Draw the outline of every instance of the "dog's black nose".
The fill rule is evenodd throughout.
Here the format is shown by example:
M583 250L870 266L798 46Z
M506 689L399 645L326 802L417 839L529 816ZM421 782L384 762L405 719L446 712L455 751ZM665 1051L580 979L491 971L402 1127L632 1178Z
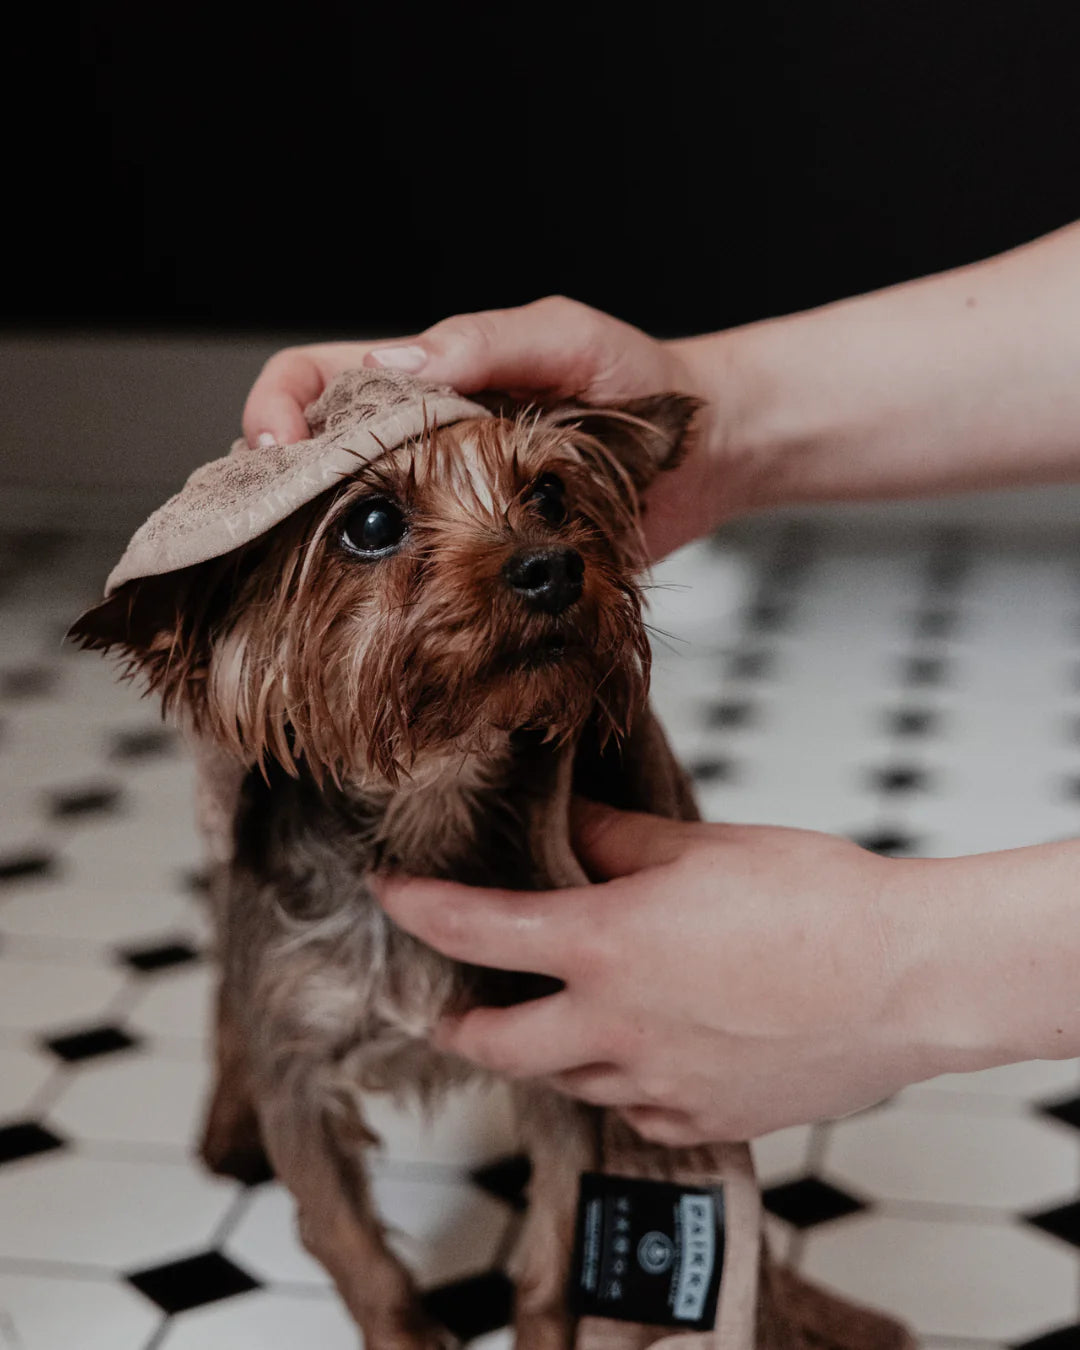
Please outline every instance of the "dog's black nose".
M549 548L517 553L503 567L503 575L508 584L534 608L552 615L561 613L577 601L581 594L585 566L581 555L575 550L568 548Z

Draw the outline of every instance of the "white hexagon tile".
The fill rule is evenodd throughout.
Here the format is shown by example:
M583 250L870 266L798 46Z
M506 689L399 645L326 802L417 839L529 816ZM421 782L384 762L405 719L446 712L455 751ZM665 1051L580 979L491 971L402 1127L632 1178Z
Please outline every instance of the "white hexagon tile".
M176 737L98 660L60 647L60 633L105 576L122 537L0 528L0 1350L355 1350L358 1338L325 1273L298 1245L291 1198L270 1180L245 1186L208 1177L191 1156L206 1084L206 1036L212 990L201 860L190 809L190 770ZM913 533L754 524L688 550L657 569L655 698L711 818L830 828L885 854L934 856L1057 837L1080 831L1080 572L1069 537L1019 541L940 527ZM1043 1062L920 1083L885 1105L841 1122L780 1131L756 1144L772 1246L816 1279L910 1319L930 1350L1067 1350L1080 1344L1080 1073L1075 1062ZM475 1087L455 1096L432 1123L409 1106L372 1098L370 1118L384 1145L372 1155L372 1189L394 1245L414 1267L433 1313L482 1350L507 1350L510 1288L503 1269L519 1223L527 1170L517 1154L505 1092Z

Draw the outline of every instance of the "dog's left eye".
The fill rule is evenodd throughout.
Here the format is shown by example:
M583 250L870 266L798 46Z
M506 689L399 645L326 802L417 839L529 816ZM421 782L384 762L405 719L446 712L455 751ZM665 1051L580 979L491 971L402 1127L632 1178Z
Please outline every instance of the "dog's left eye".
M556 526L563 524L567 516L565 500L565 489L561 479L556 474L545 474L536 481L527 498L528 502L534 506L549 525Z
M341 538L346 547L359 554L374 555L386 552L399 544L406 532L406 520L400 508L387 498L370 498L355 506L346 516L342 526Z

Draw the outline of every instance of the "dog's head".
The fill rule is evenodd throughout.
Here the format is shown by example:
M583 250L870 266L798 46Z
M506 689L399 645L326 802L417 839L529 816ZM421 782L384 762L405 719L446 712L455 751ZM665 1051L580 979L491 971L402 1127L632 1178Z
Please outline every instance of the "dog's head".
M461 421L387 452L262 536L229 555L173 573L129 582L78 621L71 634L89 648L119 648L169 710L252 764L273 756L289 769L303 759L317 775L389 781L452 752L483 749L495 734L529 728L565 740L594 715L605 733L623 733L646 693L649 658L637 576L645 565L637 497L656 474L676 463L696 403L668 394L614 409L564 408Z

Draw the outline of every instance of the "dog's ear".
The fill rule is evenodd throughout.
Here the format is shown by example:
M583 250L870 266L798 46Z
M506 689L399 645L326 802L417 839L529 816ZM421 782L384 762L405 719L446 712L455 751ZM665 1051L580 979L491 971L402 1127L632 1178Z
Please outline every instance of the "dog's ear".
M659 473L677 467L686 453L692 420L703 405L701 400L680 393L664 393L632 400L608 407L566 406L555 411L558 422L576 424L586 434L601 442L619 461L639 491L643 491Z
M165 709L198 712L204 691L210 655L210 615L215 606L215 587L205 564L127 582L112 595L83 613L66 635L85 649L118 653L125 663L125 674L145 680L147 690L161 695Z

